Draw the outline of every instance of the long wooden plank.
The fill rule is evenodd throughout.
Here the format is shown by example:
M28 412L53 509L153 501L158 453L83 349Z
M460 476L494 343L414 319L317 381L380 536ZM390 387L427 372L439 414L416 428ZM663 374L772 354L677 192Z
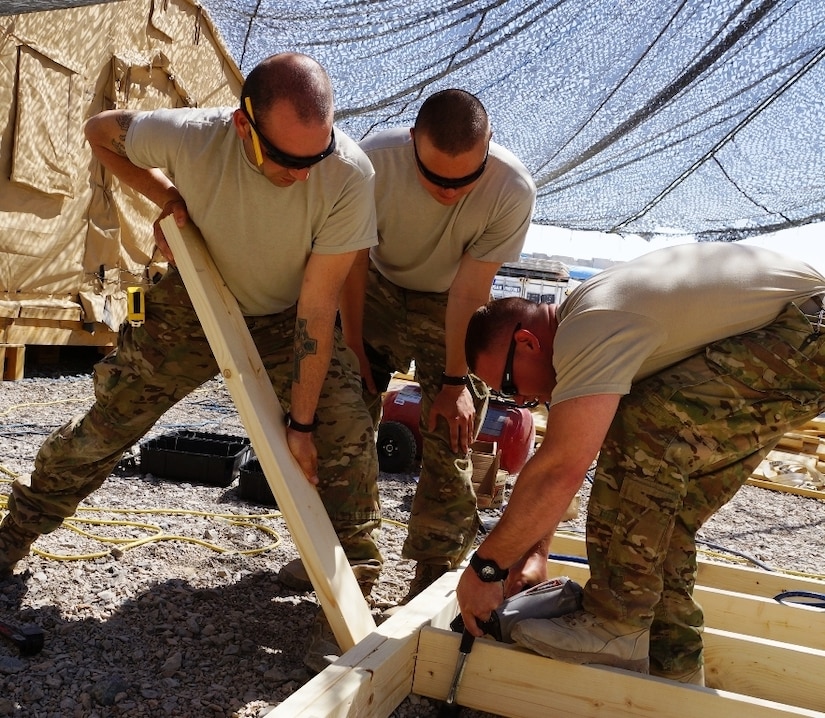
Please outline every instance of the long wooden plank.
M615 718L788 718L794 716L825 718L824 712L730 692L684 685L647 676L600 667L566 664L489 641L477 640L466 662L463 676L457 694L457 703L467 707L516 718L591 718L607 716ZM414 693L442 700L446 697L455 666L460 638L456 633L426 627L421 630L413 687ZM812 686L818 685L819 676L810 676Z
M732 591L771 598L787 590L806 590L820 593L825 592L825 581L788 574L777 571L773 572L746 567L717 563L705 560L700 557L697 582L703 585ZM560 534L554 535L549 551L554 554L582 557L586 557L586 546L583 537Z
M449 571L397 613L379 626L375 631L274 709L266 714L266 718L355 718L388 716L412 690L412 680L417 653L420 629L430 623L445 628L456 613L455 589L460 573L456 571Z
M745 482L749 485L759 488L782 492L821 500L825 500L825 491L795 486L786 485L758 478L752 476Z
M375 629L375 624L316 490L305 478L286 443L283 412L236 301L222 280L199 232L191 223L181 230L170 215L162 221L161 226L176 259L176 263L268 483L275 497L337 640L343 650L348 650Z
M707 587L697 586L695 596L705 613L706 624L714 628L825 651L825 611L809 607L779 604L776 600Z
M95 346L115 346L117 339L117 332L113 332L102 324L96 324L94 333L90 333L79 321L75 322L40 320L33 322L17 320L4 325L0 322L0 340L4 343L27 345Z
M825 696L820 679L825 673L825 651L708 628L703 634L706 683L713 687L787 704L818 711L825 711Z

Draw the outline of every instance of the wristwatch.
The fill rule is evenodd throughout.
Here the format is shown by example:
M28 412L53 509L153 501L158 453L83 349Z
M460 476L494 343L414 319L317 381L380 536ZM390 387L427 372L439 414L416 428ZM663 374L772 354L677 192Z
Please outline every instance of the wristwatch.
M310 424L303 424L298 422L293 419L290 412L286 412L284 419L286 427L300 433L312 433L317 428L319 420L317 414L313 416L313 422Z
M460 376L445 374L447 373L442 372L441 377L441 382L442 386L467 386L469 380L468 375L465 374Z
M509 569L501 569L496 562L492 560L482 559L476 551L471 557L469 563L470 567L474 570L481 581L486 582L496 582L503 581L509 576Z

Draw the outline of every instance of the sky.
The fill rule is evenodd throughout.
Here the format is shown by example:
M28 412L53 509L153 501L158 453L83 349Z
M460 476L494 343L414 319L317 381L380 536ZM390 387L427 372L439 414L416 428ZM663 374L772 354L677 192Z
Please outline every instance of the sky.
M528 253L544 253L548 255L568 256L577 259L603 258L615 261L625 261L665 246L694 241L690 236L675 236L667 239L659 238L650 241L634 236L623 237L594 232L575 231L534 224L529 229L523 252ZM825 275L825 223L815 223L804 226L741 241L744 243L763 247L804 260Z

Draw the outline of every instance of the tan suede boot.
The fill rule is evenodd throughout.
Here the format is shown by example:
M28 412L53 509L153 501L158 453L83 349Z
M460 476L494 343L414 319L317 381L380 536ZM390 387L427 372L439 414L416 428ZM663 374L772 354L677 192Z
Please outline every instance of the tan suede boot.
M649 674L649 629L600 618L584 610L580 610L557 618L549 619L527 619L516 624L510 636L520 645L543 655L572 663L608 665L642 673Z

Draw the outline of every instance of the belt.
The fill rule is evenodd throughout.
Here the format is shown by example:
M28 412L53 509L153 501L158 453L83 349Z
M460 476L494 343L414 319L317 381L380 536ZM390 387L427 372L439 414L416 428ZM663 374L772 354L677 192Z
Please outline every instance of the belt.
M825 295L819 294L811 297L798 305L801 312L806 315L811 322L814 330L814 335L819 335L825 328L825 309L823 306L823 302Z

